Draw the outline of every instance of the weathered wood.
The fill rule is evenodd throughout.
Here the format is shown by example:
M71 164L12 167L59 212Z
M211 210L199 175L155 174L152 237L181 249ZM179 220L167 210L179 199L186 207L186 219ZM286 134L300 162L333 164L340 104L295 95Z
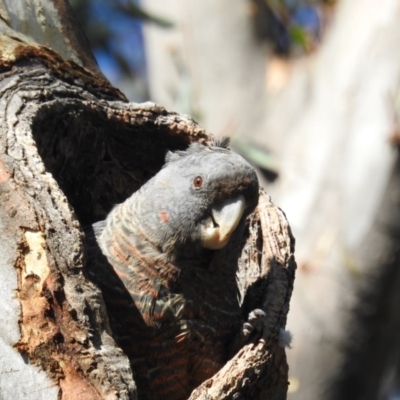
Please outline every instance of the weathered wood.
M41 367L59 385L64 398L73 398L78 392L80 398L118 398L130 398L129 393L134 393L134 385L127 359L115 345L111 336L99 291L85 279L83 270L84 260L83 239L79 224L65 196L51 174L47 170L38 152L33 131L40 136L40 132L35 131L35 119L40 113L40 98L46 103L54 94L45 84L57 84L57 79L48 75L46 69L37 64L33 67L26 66L4 73L1 83L1 102L0 133L2 172L2 183L0 189L0 219L4 227L1 232L2 238L7 237L9 246L2 246L2 259L6 261L8 279L13 281L8 291L2 291L2 304L10 304L15 302L14 290L20 303L20 311L13 316L19 322L20 336L18 341L9 341L8 345L13 346L32 363ZM49 130L46 134L57 135L57 131ZM49 113L47 118L54 119L56 115ZM61 81L57 88L63 93ZM10 359L12 369L14 364Z
M68 2L63 0L54 0L50 1L42 0L28 0L20 1L0 0L0 32L7 38L16 40L20 45L24 44L35 48L39 44L50 48L65 60L71 61L77 65L89 71L95 76L99 78L105 79L98 66L93 56L88 42L83 32L78 28L71 9ZM10 56L14 55L14 52L9 52ZM2 43L3 54L4 56L4 46Z

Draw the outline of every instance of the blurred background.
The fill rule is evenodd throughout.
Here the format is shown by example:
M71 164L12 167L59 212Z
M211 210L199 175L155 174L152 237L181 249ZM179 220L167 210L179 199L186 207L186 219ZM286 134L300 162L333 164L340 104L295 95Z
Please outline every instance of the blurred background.
M87 35L102 72L132 101L139 102L150 100L174 111L192 116L201 126L217 136L231 136L233 147L256 166L263 185L277 205L285 211L296 239L296 256L298 268L287 326L294 336L292 349L288 350L290 373L289 400L340 399L400 399L400 184L398 154L400 135L400 0L156 0L85 0L70 0Z

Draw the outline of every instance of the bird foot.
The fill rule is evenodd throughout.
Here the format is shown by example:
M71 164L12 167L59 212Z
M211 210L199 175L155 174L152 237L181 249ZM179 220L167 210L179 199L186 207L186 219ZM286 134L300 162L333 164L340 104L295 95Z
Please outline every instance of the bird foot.
M249 313L248 321L243 324L242 329L242 335L245 341L249 341L252 334L256 334L258 337L266 335L265 328L265 324L267 316L263 310L259 309L255 309ZM279 332L278 340L281 347L291 348L292 336L291 332L280 327Z
M255 309L249 313L248 320L243 324L242 331L244 338L249 338L252 333L255 332L260 333L263 331L265 319L266 319L266 314L263 310L259 309Z

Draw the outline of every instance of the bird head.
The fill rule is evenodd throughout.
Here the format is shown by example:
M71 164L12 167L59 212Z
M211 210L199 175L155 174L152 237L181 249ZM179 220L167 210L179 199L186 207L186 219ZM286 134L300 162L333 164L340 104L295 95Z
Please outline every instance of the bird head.
M259 185L256 173L249 163L240 156L227 148L228 140L220 142L215 142L209 147L196 143L192 144L187 150L167 154L166 163L162 170L145 185L142 189L140 209L140 225L147 237L164 252L170 252L174 247L195 244L207 250L217 250L224 247L242 219L246 217L257 205Z

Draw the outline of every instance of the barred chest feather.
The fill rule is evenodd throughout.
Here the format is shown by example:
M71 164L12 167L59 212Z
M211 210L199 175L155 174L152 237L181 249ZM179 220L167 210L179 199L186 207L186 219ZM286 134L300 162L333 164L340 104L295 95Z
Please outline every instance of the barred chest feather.
M124 218L118 213L123 213L123 208L114 210L115 216L110 216L103 229L103 224L96 234L103 254L98 252L96 259L88 267L90 277L101 289L104 297L113 334L117 342L128 356L138 385L139 398L148 399L179 400L187 398L194 388L217 372L227 360L229 351L228 347L234 335L238 332L242 322L239 304L235 272L220 268L212 262L213 252L195 264L183 259L172 263L153 245L132 228L128 229L114 226Z

